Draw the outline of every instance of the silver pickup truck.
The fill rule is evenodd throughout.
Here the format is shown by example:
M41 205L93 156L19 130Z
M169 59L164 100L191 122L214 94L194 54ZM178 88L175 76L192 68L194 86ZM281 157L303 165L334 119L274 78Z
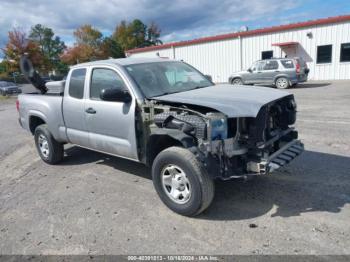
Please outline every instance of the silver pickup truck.
M143 163L152 167L152 177L155 188L162 201L172 210L182 215L193 216L203 212L210 204L214 196L214 179L244 178L255 175L265 175L290 162L303 151L303 144L297 139L298 135L293 126L296 120L296 105L293 95L286 92L262 87L233 87L228 84L214 85L209 78L184 62L158 58L146 59L126 58L79 64L72 67L65 81L44 83L33 69L29 68L29 78L42 94L20 94L17 103L20 125L32 133L39 154L44 162L55 165L64 159L64 144L70 143L82 147Z

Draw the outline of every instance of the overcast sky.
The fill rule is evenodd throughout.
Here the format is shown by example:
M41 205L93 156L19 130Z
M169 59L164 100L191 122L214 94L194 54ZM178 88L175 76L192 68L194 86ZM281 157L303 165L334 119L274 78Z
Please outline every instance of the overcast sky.
M220 0L115 0L58 0L54 1L46 0L0 0L0 47L6 43L7 32L14 27L18 27L26 31L33 25L40 23L53 29L55 33L65 40L68 45L73 43L72 31L82 24L92 24L106 35L110 34L121 20L130 20L138 18L147 23L154 21L159 25L162 31L162 40L165 42L191 39L206 36L236 31L245 24L250 29L293 22L303 21L316 18L346 14L350 14L350 0Z

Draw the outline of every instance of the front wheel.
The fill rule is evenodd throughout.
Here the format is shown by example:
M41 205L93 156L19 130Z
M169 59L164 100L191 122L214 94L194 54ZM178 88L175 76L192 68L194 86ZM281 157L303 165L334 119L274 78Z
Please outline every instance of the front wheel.
M214 195L214 182L192 152L186 149L178 147L170 147L161 152L156 158L153 163L152 170L152 177L154 186L159 196L165 205L176 213L187 216L194 216L199 214L205 210L212 202Z
M231 82L232 85L243 85L243 82L241 78L234 78Z
M289 86L289 80L287 78L283 77L278 77L280 78L276 79L275 84L277 88L282 89L287 89Z
M35 130L34 134L35 144L40 157L45 162L49 164L56 164L60 162L63 158L63 144L60 143L56 141L49 131L47 125L43 124L38 126Z

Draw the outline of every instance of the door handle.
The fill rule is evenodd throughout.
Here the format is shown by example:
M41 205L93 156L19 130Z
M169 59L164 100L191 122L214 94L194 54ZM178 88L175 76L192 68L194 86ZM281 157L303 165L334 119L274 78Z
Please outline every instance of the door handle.
M277 72L281 72L278 70L274 71Z
M85 112L89 114L96 114L96 110L94 110L94 109L90 107L91 108L86 109Z

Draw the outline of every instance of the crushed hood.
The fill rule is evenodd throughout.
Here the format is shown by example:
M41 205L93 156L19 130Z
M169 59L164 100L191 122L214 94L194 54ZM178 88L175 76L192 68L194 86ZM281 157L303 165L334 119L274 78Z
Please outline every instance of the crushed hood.
M290 95L288 92L278 90L271 88L252 86L234 86L227 84L218 85L177 93L154 97L152 99L159 101L197 105L214 109L223 113L229 117L256 117L262 106L271 102Z

